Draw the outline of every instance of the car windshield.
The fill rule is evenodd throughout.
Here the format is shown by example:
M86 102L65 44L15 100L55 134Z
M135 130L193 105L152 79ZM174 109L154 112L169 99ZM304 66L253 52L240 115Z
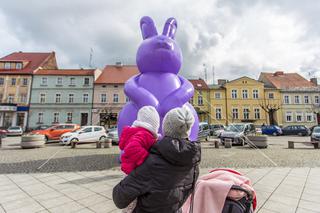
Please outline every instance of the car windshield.
M12 130L20 130L20 127L16 127L18 126L14 127L10 127L7 129Z
M320 133L320 127L316 127L316 129L315 127L313 132L316 133Z
M227 126L226 131L235 132L239 132L243 131L244 127L244 125L240 124L233 124L235 125L231 125Z

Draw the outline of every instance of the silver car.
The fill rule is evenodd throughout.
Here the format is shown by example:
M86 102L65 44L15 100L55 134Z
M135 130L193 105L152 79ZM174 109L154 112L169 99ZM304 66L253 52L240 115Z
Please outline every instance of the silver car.
M311 141L318 141L319 143L320 139L320 127L315 127L313 130L312 134L311 135Z
M255 126L251 123L235 123L237 124L232 124L228 125L226 129L220 135L221 142L223 145L226 139L231 139L232 143L233 144L237 144L244 145L246 142L246 136L251 133L255 133L256 131Z
M119 144L118 129L116 128L112 128L114 129L108 129L107 138L111 139L112 141L112 143Z
M12 126L8 128L7 131L7 135L10 136L22 136L23 132L23 129L19 126Z

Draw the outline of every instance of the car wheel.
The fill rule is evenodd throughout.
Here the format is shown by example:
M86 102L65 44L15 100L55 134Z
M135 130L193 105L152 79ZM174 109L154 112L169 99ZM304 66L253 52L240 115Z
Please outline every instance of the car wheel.
M45 143L48 143L49 139L48 136L45 135Z
M76 138L72 138L70 141L70 145L72 142L78 142L80 141Z
M105 142L106 138L105 136L101 136L99 139L100 144L101 142Z
M275 132L271 135L276 136L278 135L277 132Z
M299 131L298 136L302 136L302 133L300 132Z

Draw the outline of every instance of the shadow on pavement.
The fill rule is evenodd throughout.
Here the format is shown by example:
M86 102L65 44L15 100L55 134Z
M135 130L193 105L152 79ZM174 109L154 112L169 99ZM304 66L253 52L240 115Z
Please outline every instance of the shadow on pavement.
M12 163L0 163L0 174L17 173L31 173L52 172L89 171L104 170L113 168L119 166L119 154L95 154L97 155L92 155L76 156L60 158L53 158L39 170L36 169L41 166L47 159Z

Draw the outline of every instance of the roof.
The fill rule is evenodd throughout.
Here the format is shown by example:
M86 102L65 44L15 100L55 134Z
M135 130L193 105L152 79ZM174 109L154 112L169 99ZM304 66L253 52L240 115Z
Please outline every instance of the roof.
M35 72L34 71L34 75L58 75L63 76L61 75L74 76L85 76L94 75L95 69L51 69L53 70L45 69L40 69Z
M193 85L195 89L200 90L209 90L209 88L205 81L204 80L200 78L201 79L188 79Z
M15 69L0 69L0 73L3 74L32 74L34 70L35 70L40 67L44 64L53 56L55 60L55 53L53 52L14 52L4 57L0 58L0 62L10 61L11 62L27 62L27 65L22 69L17 70Z
M119 66L115 65L106 65L101 74L97 79L95 82L95 84L123 84L130 78L135 75L139 74L139 71L136 65L123 65Z
M285 73L281 71L278 71L274 73L270 73L262 72L260 75L259 80L272 86L278 89L288 89L300 87L316 87L316 85L304 78L300 75L297 73Z

